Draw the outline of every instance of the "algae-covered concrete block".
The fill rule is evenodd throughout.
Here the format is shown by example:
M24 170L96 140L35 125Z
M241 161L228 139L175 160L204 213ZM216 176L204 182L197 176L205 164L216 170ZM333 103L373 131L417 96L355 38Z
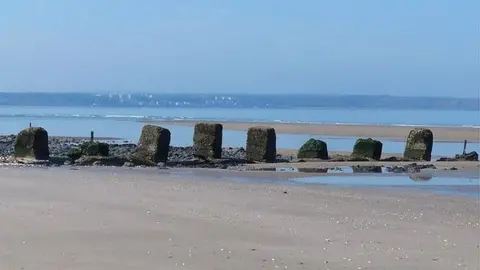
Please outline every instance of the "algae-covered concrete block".
M404 158L412 160L420 160L431 161L431 155L433 144L433 133L431 130L422 128L416 128L411 130L407 139L406 145L404 153Z
M368 139L364 139L360 138L356 142L354 146L353 151L351 156L353 159L357 158L361 159L362 158L377 160L380 160L382 153L383 144L380 141L369 138Z
M168 157L169 148L170 146L171 134L168 129L153 125L145 125L142 130L138 145L136 150L132 156L132 160L136 163L138 163L146 165L150 164L155 165L159 162L166 162Z
M264 127L252 127L248 129L247 136L246 151L247 159L252 161L275 162L276 158L276 134L274 128Z
M16 138L14 145L14 153L15 157L22 158L34 158L38 160L49 160L48 132L46 130L40 127L30 127L19 132Z
M216 123L196 123L194 130L193 142L194 152L194 156L206 159L207 158L221 158L222 150L222 139L223 125Z
M109 146L107 143L99 142L86 142L82 144L81 143L80 148L83 156L109 156Z
M302 145L297 154L297 158L309 158L324 159L328 159L328 151L326 142L311 138L313 139L310 139Z
M71 148L68 152L67 155L70 160L71 161L75 161L82 157L82 150L80 148L76 147L75 148Z

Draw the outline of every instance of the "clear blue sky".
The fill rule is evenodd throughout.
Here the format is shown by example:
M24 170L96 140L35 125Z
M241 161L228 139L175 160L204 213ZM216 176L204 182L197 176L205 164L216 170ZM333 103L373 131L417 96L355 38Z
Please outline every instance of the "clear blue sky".
M479 20L480 0L305 0L301 1L281 0L187 0L180 1L142 0L15 0L2 2L0 6L0 91L116 91L177 92L330 93L359 93L370 94L478 97L480 71L478 49L480 45Z

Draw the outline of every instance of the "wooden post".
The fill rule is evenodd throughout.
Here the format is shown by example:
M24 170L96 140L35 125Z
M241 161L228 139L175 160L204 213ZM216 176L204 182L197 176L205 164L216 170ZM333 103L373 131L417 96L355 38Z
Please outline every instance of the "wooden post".
M90 141L93 142L94 140L94 131L91 131L90 136Z
M466 155L467 139L466 141L465 139L464 144L463 151L463 155Z

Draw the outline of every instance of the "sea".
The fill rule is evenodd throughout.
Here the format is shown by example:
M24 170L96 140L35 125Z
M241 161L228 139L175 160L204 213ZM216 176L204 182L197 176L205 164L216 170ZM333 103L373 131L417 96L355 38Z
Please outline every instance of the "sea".
M89 136L93 130L96 137L110 137L132 142L138 141L144 121L155 120L177 121L190 120L207 120L241 122L312 123L405 126L451 126L480 128L480 116L477 109L445 108L438 109L421 107L417 108L409 106L408 100L401 99L407 105L391 109L380 106L370 106L356 102L355 106L345 103L345 106L330 107L325 105L293 106L284 106L289 103L282 99L282 106L275 106L275 97L271 96L263 104L250 96L246 99L256 103L250 106L245 101L239 106L240 102L231 102L232 98L222 96L224 102L214 104L220 99L216 94L209 97L202 96L202 100L213 100L208 106L199 106L191 103L192 98L187 102L182 102L181 97L172 98L161 104L138 104L125 106L121 101L116 105L111 103L102 104L68 101L69 106L62 106L57 99L52 106L45 102L38 104L30 102L23 106L20 99L9 103L9 95L0 104L0 134L15 134L30 124L43 127L53 136ZM328 144L329 151L351 151L357 137L326 137L308 134L277 134L277 148L299 148L307 139L314 138L325 140ZM162 125L170 130L172 134L171 144L177 146L192 145L193 127L169 125ZM450 156L462 152L464 142L434 143L432 154L436 156ZM223 146L239 147L246 145L246 132L225 130L223 137ZM402 153L405 146L405 142L382 139L384 153ZM468 143L467 151L480 151L480 143ZM35 100L35 92L28 95L31 100ZM341 96L337 103L341 103Z

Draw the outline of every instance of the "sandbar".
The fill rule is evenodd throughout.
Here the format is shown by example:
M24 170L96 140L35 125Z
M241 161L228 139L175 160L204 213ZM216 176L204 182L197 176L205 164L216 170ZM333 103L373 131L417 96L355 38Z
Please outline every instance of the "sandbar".
M268 123L252 122L221 122L225 130L239 130L244 131L253 126L267 126L275 128L276 132L282 134L300 134L319 135L325 137L331 136L360 137L384 138L384 139L405 141L410 131L415 127L407 126L391 126L369 125L327 124L288 123L282 123L272 122ZM434 140L438 142L462 142L465 140L472 142L480 142L480 129L471 127L424 127L431 129L434 134ZM147 123L162 125L194 126L197 122L210 122L208 121L195 121L184 120L180 121L143 121Z

